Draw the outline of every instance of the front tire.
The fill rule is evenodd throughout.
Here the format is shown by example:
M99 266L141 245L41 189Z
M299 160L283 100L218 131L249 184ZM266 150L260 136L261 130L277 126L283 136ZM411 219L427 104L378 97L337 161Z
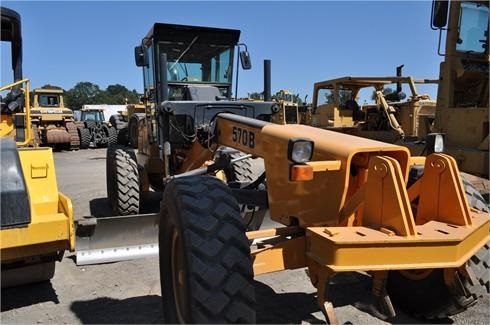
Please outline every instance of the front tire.
M106 159L106 183L109 202L115 215L133 215L139 213L140 199L140 195L139 172L135 154L132 150L126 147L118 145L108 147Z
M160 273L165 323L255 323L255 298L252 265L248 240L245 234L245 227L236 201L225 184L216 178L207 176L179 178L167 184L163 195L159 233Z

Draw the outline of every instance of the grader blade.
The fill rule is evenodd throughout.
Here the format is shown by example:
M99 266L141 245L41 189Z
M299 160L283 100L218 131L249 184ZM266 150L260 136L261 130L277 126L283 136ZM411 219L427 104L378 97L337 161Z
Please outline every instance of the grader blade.
M78 223L77 227L76 248L76 264L80 265L97 264L144 258L158 255L158 227L159 213L147 214L124 216L97 218L92 218L93 224L86 224ZM94 227L93 234L84 234L81 228Z

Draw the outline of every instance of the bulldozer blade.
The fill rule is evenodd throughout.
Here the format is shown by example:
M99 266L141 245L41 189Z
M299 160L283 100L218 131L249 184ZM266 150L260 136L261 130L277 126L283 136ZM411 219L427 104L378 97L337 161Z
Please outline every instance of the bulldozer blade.
M158 227L159 213L149 214L96 218L86 218L83 223L77 223L76 252L76 265L82 265L97 264L129 260L149 257L158 255ZM79 228L94 227L93 232L89 235L78 235L84 232L79 230Z

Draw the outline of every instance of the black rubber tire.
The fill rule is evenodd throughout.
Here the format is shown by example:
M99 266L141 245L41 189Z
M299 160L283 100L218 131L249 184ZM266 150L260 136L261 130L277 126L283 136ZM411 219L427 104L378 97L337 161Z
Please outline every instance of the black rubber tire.
M139 213L140 203L140 190L138 166L134 152L129 148L123 146L115 145L109 147L107 151L106 162L106 183L108 194L108 200L115 215L133 215Z
M117 197L115 192L116 174L116 167L115 151L118 149L124 149L124 146L114 145L108 147L106 153L106 183L107 197L111 208L117 205Z
M445 283L442 269L433 269L431 270L391 271L389 273L387 283L388 292L393 303L398 307L408 314L418 318L429 319L440 319L460 313L476 303L476 295L472 293L469 289L466 279L462 276L458 274L459 279L468 292L467 296L452 293ZM420 272L428 272L418 278L416 278ZM414 275L413 279L411 275Z
M251 163L251 159L245 159L239 161L232 165L232 182L237 182L247 184L257 180L265 170L265 167L255 171ZM242 217L246 225L247 231L252 231L260 229L261 226L266 213L267 213L267 209L260 208L257 206L240 205L240 209ZM241 152L234 152L230 154L230 159L235 159L244 156L245 154ZM264 182L257 185L260 187L266 188L265 179Z
M109 122L113 128L114 127L117 130L119 130L123 128L126 124L120 114L114 114L109 118Z
M169 323L255 323L255 292L249 244L245 232L245 227L241 218L236 200L222 181L210 176L193 176L173 180L166 186L161 205L161 215L159 227L160 276L162 289L162 299L164 311L164 322Z
M97 122L96 121L88 120L89 121L85 121L84 124L86 128L90 129L94 128L97 124Z
M486 243L475 255L474 254L468 262L470 267L473 271L480 284L486 288L487 293L490 293L490 244ZM463 184L468 202L471 207L484 212L490 212L488 204L480 193L470 181L469 178L469 174L461 173Z
M232 166L234 174L234 178L233 181L242 182L251 182L261 175L255 175L252 169L251 159L245 159L237 162ZM245 154L237 151L230 154L230 159L235 159L244 156Z
M412 276L420 272L419 270L403 271L390 271L388 276L387 287L388 292L394 304L406 312L415 316L428 319L443 318L456 314L465 310L476 302L476 294L464 276L457 274L466 292L466 296L462 293L455 293L451 292L444 282L443 273L443 269L434 269L426 272L424 276L417 277ZM472 269L480 283L488 288L489 281L488 254L488 243L474 255L468 262L469 267ZM483 198L469 181L465 180L462 173L463 183L470 207L485 205ZM410 185L423 176L423 167L417 166L410 170L408 185Z
M117 144L117 132L116 128L112 127L106 125L105 127L104 125L104 131L106 132L107 140L107 146Z
M481 194L471 182L469 178L469 175L465 173L461 173L461 176L466 195L470 207L474 208L478 210L486 212L490 212L490 207Z
M120 129L117 134L117 144L128 146L129 146L128 129L127 127Z
M138 137L139 119L137 115L132 115L128 123L128 134L129 144L132 148L137 149L138 147Z
M80 141L80 149L85 149L89 148L90 144L90 133L89 129L85 128L78 128L79 135Z

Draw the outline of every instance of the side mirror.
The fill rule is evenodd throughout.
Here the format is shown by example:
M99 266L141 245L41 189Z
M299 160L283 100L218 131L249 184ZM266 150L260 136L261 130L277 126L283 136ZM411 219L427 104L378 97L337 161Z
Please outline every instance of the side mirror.
M134 50L135 60L136 66L140 67L145 66L147 67L149 65L148 61L148 57L144 48L142 47L144 46L136 46Z
M447 0L434 0L432 6L432 25L437 28L442 28L446 26L447 25L448 7L449 1Z
M252 67L249 51L241 51L239 54L242 67L245 70L250 70Z

